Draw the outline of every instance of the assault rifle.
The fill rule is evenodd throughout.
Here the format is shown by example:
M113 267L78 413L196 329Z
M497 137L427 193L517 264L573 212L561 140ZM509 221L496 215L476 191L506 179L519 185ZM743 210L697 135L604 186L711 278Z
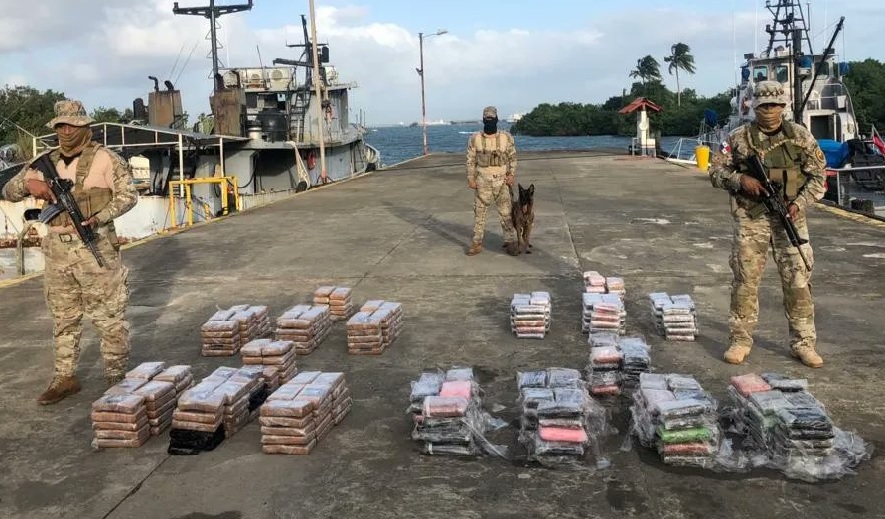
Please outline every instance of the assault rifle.
M787 234L787 236L792 246L796 247L799 254L805 266L806 270L810 270L809 264L801 248L801 245L808 244L808 240L801 237L792 220L789 215L788 208L776 185L771 182L758 155L753 155L746 158L750 169L750 176L760 182L765 192L761 199L768 212L773 213L778 217Z
M37 219L46 225L56 216L63 211L68 213L79 237L95 258L100 268L105 266L103 259L95 245L98 237L92 229L81 224L86 220L83 215L72 194L71 190L74 184L71 180L61 178L47 152L36 159L31 167L43 173L44 178L58 202L46 206L40 213Z

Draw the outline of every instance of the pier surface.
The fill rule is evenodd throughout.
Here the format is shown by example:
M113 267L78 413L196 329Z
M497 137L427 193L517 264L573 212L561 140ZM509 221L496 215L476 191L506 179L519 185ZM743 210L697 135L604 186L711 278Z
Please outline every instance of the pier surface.
M355 402L350 415L307 456L274 456L261 454L259 425L254 422L213 451L194 456L168 456L168 432L137 449L92 451L89 408L105 389L95 330L87 324L78 374L84 390L58 404L41 408L34 400L52 376L51 320L44 303L41 277L0 289L0 460L0 518L227 518L525 518L529 517L780 518L885 517L885 469L879 456L885 440L885 343L885 229L814 207L809 214L815 261L814 292L822 369L809 370L790 357L778 275L770 261L760 292L760 320L754 350L745 366L724 364L731 274L728 265L732 230L726 193L712 188L705 174L663 162L595 153L539 152L519 154L518 182L537 188L533 254L512 257L504 254L498 217L490 212L484 252L472 258L464 254L474 227L472 192L466 187L463 153L433 155L124 250L124 260L131 270L132 366L147 360L191 365L200 379L219 366L241 366L240 358L201 358L198 328L217 308L242 303L269 305L272 318L294 304L309 301L313 290L322 283L354 287L355 300L384 299L403 303L405 331L381 357L348 356L341 322L314 353L298 358L299 370L344 371ZM468 460L418 454L406 412L410 384L423 370L472 365L485 392L484 407L494 415L516 424L516 371L559 366L584 370L589 350L580 328L581 271L590 270L626 278L627 334L642 334L652 346L653 371L691 373L722 402L730 376L752 372L779 372L809 379L810 390L824 403L838 427L855 431L878 449L854 477L815 485L789 480L773 471L730 474L666 467L647 449L621 450L628 416L626 402L609 406L619 434L602 445L611 465L608 469L553 470L495 457ZM668 343L656 335L646 297L652 291L690 294L698 305L701 335L696 343ZM509 301L513 293L547 289L553 296L553 326L545 341L517 340L509 331ZM518 458L514 425L490 435Z

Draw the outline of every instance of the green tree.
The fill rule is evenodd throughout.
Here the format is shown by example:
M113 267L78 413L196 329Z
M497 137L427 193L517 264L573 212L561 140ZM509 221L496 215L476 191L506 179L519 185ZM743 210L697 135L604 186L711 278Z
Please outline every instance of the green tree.
M682 42L671 45L671 54L665 57L664 61L669 63L668 71L672 76L675 72L677 84L677 106L681 106L681 93L679 77L679 71L680 69L690 74L695 74L694 58L690 51L690 47Z
M122 120L122 116L117 108L108 108L101 106L99 106L92 111L90 115L96 122L101 122L120 123Z
M844 81L850 93L856 116L862 133L869 135L872 126L876 127L880 134L885 133L885 99L882 95L885 90L885 64L873 59L867 59L861 62L850 62L848 72L844 77Z
M54 106L56 102L65 98L64 93L48 90L42 92L30 86L19 86L11 87L7 84L0 92L0 145L19 141L23 138L29 139L34 136L51 133L44 125L54 117ZM30 144L26 148L30 150Z
M659 80L661 79L660 68L660 64L652 55L646 55L645 57L638 59L636 68L631 71L629 75L632 78L638 78L644 84L650 81Z

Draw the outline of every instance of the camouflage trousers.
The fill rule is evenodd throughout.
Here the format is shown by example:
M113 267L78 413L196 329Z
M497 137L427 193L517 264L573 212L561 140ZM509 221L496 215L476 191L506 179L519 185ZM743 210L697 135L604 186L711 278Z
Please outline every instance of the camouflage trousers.
M815 347L816 335L811 287L811 272L806 269L796 248L791 245L784 229L777 217L766 214L754 219L750 217L745 209L738 207L733 211L735 231L730 263L734 275L732 286L730 316L729 321L731 345L751 347L753 343L752 336L758 321L758 291L770 248L780 276L783 295L783 306L789 327L791 348ZM803 211L794 223L801 237L808 239L807 222ZM813 271L814 260L811 245L809 243L800 247Z
M129 324L125 319L125 311L128 304L128 270L123 264L119 252L103 231L96 245L105 263L105 268L100 267L91 253L80 241L76 234L61 235L50 232L43 240L42 249L45 257L44 290L46 301L54 320L53 333L55 349L54 371L56 376L69 376L74 374L79 360L83 315L88 316L101 336L101 354L104 360L106 374L122 374L127 368L130 349Z
M486 225L486 216L490 205L494 204L500 217L505 242L515 242L516 235L511 216L511 201L510 192L504 178L504 174L486 175L479 173L476 180L477 187L475 191L474 205L475 221L473 242L482 244Z

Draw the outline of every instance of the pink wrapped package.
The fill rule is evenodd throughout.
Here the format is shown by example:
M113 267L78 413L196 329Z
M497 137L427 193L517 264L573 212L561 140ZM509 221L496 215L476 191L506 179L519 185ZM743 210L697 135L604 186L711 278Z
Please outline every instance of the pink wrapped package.
M423 415L426 417L458 417L465 416L469 402L467 398L456 397L429 396L424 399L423 406Z
M462 397L468 399L471 397L472 392L471 381L447 381L442 384L439 396L446 397Z
M541 426L539 430L540 438L545 441L554 442L584 443L588 441L587 435L583 428L575 428L547 427Z
M748 397L753 393L767 391L771 390L771 387L758 375L754 373L744 375L731 377L731 383L743 397Z

